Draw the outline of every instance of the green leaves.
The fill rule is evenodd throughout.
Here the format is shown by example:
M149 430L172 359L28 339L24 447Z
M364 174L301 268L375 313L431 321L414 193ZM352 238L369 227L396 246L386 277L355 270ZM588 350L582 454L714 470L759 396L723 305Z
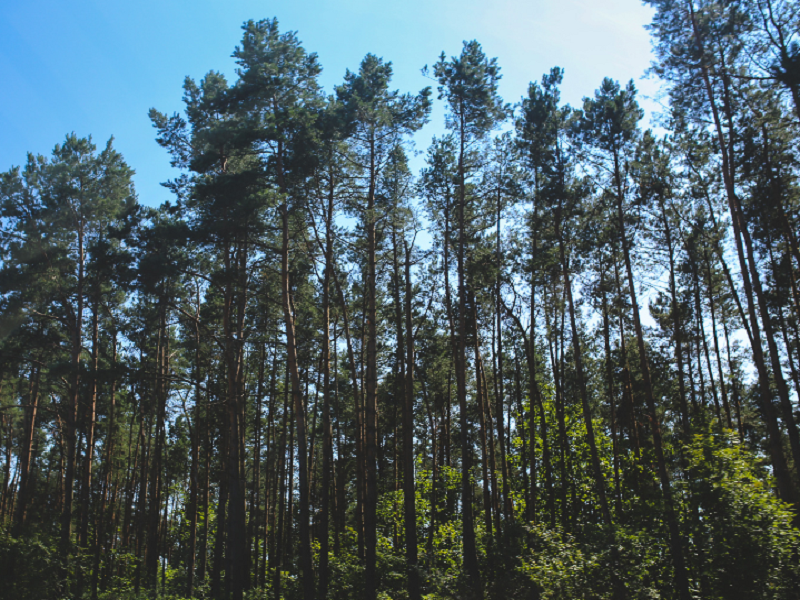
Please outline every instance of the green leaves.
M792 527L793 512L789 506L775 497L768 479L754 456L745 450L732 432L696 434L685 450L688 478L684 486L688 496L683 525L686 530L694 578L704 598L790 598L795 589L798 572L796 557L800 547L800 533Z
M497 84L501 77L496 58L487 59L479 43L474 40L464 42L462 51L459 57L452 57L447 61L444 51L432 70L439 83L439 98L447 101L450 111L447 123L449 128L471 138L480 139L507 116L508 109L497 93Z
M639 106L636 100L636 89L632 80L623 89L617 81L605 78L595 94L594 98L584 98L583 112L579 114L575 127L576 138L585 144L614 153L620 152L636 136L638 123L644 117L644 112Z

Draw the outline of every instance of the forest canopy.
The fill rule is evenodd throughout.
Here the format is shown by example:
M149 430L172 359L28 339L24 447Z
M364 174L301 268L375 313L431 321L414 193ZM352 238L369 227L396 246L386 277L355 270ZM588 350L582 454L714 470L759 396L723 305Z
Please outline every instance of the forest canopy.
M509 103L497 93L502 68L474 39L424 68L432 86L410 91L394 89L392 61L370 54L331 91L320 86L321 60L274 19L244 22L233 81L216 71L184 82L182 112L149 111L156 138L180 174L164 184L174 198L157 208L138 203L133 168L113 146L70 134L48 156L29 154L24 164L0 173L0 596L16 599L533 599L792 599L800 586L800 6L796 0L646 0L652 8L653 75L663 83L664 108L654 129L646 129L635 83L604 78L576 107L562 102L559 89L567 74L557 66L532 81L519 102ZM429 141L419 173L412 158L435 102L446 110L443 134Z

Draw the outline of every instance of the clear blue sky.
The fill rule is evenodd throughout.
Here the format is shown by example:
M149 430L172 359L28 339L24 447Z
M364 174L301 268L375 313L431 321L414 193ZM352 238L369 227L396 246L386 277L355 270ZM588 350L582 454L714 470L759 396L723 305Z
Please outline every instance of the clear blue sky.
M158 205L170 196L159 184L174 175L165 152L156 144L147 113L150 106L169 113L180 110L183 77L201 78L209 70L220 70L234 80L234 64L230 54L239 40L243 21L277 16L282 30L296 30L306 49L318 53L323 68L322 83L329 92L348 68L354 70L369 51L394 63L396 89L413 92L433 83L420 74L421 67L435 62L439 54L458 55L463 40L478 39L489 57L497 57L503 73L500 90L506 102L518 102L529 84L557 64L566 70L562 98L574 106L597 88L604 75L623 81L633 78L644 96L656 96L657 82L640 79L651 61L649 37L643 27L653 14L636 0L408 0L404 2L355 0L296 0L292 2L182 0L0 0L0 171L24 163L27 151L46 154L69 132L91 136L100 147L113 134L116 146L136 172L135 181L141 203ZM430 123L417 138L418 149L424 149L432 135L441 133L444 109L438 102ZM658 108L652 101L642 101L646 109Z

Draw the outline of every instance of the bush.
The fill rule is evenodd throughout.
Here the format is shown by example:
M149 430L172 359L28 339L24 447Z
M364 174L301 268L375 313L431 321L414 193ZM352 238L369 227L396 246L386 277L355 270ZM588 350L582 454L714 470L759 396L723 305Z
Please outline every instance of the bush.
M793 513L789 505L777 499L767 484L771 480L751 454L743 450L734 435L728 433L697 435L686 449L689 478L689 502L684 512L686 537L689 541L689 558L691 574L700 595L709 599L737 598L743 600L767 598L795 598L800 584L798 569L798 553L800 549L800 532L792 526Z

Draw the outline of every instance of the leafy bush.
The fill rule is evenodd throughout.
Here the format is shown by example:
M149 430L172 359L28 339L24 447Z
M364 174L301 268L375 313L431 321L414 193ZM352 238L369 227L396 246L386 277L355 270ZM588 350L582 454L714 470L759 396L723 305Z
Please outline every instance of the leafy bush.
M686 449L689 477L688 490L690 494L684 513L686 536L689 541L690 568L699 594L708 599L736 598L743 600L767 598L796 598L800 583L798 556L800 552L800 532L792 526L793 514L789 505L777 499L765 482L770 480L753 455L744 450L732 434L697 434Z
M3 575L0 585L0 599L17 600L41 600L45 598L53 598L60 586L58 577L61 569L61 565L55 543L51 541L44 541L36 536L15 538L5 529L0 529L0 571Z

